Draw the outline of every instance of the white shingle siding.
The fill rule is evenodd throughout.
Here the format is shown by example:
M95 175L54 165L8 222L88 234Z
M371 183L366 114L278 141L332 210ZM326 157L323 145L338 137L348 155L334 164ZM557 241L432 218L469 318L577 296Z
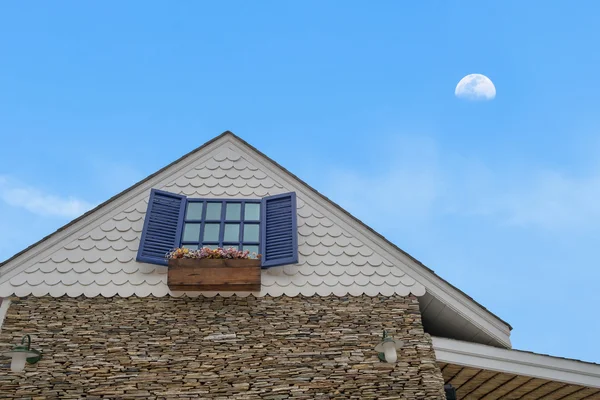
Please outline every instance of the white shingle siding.
M147 296L184 295L180 292L171 292L167 286L167 268L135 261L150 191L146 190L145 198L116 212L113 217L98 223L91 229L15 276L0 279L0 296L18 295L87 296ZM425 288L396 266L321 213L300 193L296 192L298 205L298 241L299 263L262 270L262 291L254 295L288 296L307 295L387 295L412 293L419 296L425 294ZM284 181L267 175L256 161L242 155L226 145L212 151L215 155L207 159L203 157L156 188L192 197L213 198L259 198L295 190ZM195 293L187 295L216 295L217 293ZM221 295L230 296L233 292L225 292ZM250 293L237 293L244 296Z

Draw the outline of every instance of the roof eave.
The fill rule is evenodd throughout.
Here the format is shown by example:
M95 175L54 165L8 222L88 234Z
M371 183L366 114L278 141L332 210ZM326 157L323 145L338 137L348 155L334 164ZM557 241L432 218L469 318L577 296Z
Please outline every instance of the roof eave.
M438 337L433 337L432 341L437 361L469 367L526 376L595 388L600 388L600 368L599 364L511 349L504 349L486 345Z

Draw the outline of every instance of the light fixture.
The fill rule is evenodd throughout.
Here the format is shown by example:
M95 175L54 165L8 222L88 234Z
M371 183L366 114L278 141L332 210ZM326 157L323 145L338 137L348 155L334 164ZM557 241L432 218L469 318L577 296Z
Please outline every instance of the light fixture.
M21 341L21 345L16 345L11 351L3 353L3 355L8 357L12 357L11 366L11 370L14 372L19 372L23 371L26 362L30 364L35 364L42 358L42 354L39 350L31 349L31 340L30 335L24 335ZM26 339L27 343L25 344Z
M397 350L401 347L403 343L401 341L393 339L392 337L388 336L386 331L384 329L383 333L382 340L375 348L376 352L377 350L379 359L386 362L394 364L397 360Z
M446 400L457 400L456 391L456 389L450 384L445 384L444 387L445 394L446 398Z

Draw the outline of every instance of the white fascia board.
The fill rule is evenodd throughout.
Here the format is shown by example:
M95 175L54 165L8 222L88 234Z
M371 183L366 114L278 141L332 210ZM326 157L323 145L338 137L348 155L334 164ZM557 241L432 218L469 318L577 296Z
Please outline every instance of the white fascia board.
M570 384L596 388L600 388L600 365L592 363L509 349L503 349L491 346L437 337L432 338L437 361L468 367L495 371L538 378Z

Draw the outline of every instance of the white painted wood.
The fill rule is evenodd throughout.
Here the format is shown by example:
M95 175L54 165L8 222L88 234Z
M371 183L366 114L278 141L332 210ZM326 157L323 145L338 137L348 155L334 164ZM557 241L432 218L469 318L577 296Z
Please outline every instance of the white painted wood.
M503 349L491 346L437 337L432 338L437 361L475 368L495 371L544 379L595 388L600 388L600 365L597 364L509 349Z
M10 299L6 298L4 298L1 303L0 306L0 333L2 330L2 326L10 305Z
M82 232L65 237L61 247L0 277L0 294L70 296L84 295L88 297L101 296L161 296L172 294L167 287L166 268L135 261L150 191L146 190L136 203L130 203L95 221ZM395 266L383 255L377 253L318 211L298 192L299 263L285 267L262 270L262 291L254 294L258 296L337 295L407 295L411 293L419 296L425 293L424 286ZM243 157L230 142L226 141L207 156L203 157L157 183L157 188L194 197L216 197L258 198L291 190L276 175L272 176L264 172L261 163L249 155ZM220 293L227 296L233 293Z

